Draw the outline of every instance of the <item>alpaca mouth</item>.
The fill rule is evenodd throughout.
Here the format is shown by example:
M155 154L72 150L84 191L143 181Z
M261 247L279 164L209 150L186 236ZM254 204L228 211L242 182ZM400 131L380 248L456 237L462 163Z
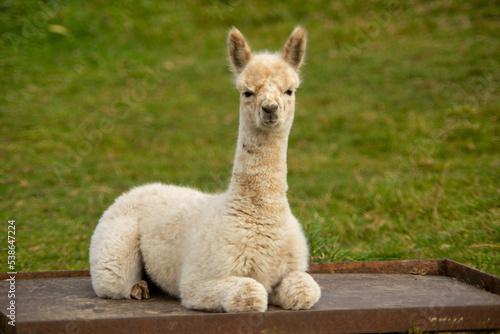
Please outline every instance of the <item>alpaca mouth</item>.
M278 123L279 118L277 114L275 113L269 114L263 113L261 116L264 124L267 125L271 126L276 124L277 123Z

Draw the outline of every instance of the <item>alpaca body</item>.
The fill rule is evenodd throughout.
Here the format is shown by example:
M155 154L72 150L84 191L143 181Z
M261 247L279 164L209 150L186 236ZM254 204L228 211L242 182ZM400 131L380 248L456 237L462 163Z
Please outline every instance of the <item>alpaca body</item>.
M108 279L99 280L93 287L98 294L111 298L129 298L131 289L141 279L143 267L154 282L173 296L181 297L181 278L193 276L202 281L231 276L250 277L261 283L268 293L290 269L305 271L307 267L307 245L299 224L285 205L281 214L271 216L265 213L259 216L260 222L255 220L255 210L265 210L265 204L257 208L246 205L245 201L229 200L229 194L210 195L188 188L159 184L151 184L136 188L118 198L104 214L92 239L91 259L106 257L110 262L101 263L97 261L91 264L93 275L108 274ZM130 281L116 280L116 276L131 277ZM242 211L254 210L250 216ZM280 205L271 199L269 205ZM116 246L110 241L114 235ZM130 237L122 240L125 233Z
M118 198L102 216L92 237L90 249L90 264L93 287L98 296L106 298L148 298L147 284L141 280L143 267L155 283L171 295L179 297L185 307L203 310L232 312L265 311L269 302L288 309L309 309L320 297L320 288L307 273L308 249L301 226L291 212L287 199L286 156L288 137L293 118L295 98L290 92L298 87L298 76L296 72L301 63L305 42L305 34L299 27L290 38L281 55L273 54L252 55L242 35L235 28L231 31L229 41L230 57L237 76L237 87L243 93L240 102L240 124L232 178L228 190L220 194L205 194L194 189L169 185L153 184L136 188Z

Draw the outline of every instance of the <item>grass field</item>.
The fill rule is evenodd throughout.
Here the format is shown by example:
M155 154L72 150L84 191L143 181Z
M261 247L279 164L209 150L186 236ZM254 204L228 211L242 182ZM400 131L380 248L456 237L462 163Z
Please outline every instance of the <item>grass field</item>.
M335 261L449 258L500 276L500 127L500 6L493 1L371 1L249 2L239 1L121 1L119 5L98 1L0 1L0 83L1 221L4 233L0 247L1 271L8 271L7 221L16 220L16 271L78 269L88 268L88 241L101 214L119 194L133 186L156 181L194 186L206 191L219 191L228 186L238 126L238 96L226 60L226 33L233 24L245 34L254 49L280 49L295 25L302 24L309 32L307 62L302 71L303 82L297 94L298 105L288 150L289 198L294 213L303 224L310 241L312 261Z

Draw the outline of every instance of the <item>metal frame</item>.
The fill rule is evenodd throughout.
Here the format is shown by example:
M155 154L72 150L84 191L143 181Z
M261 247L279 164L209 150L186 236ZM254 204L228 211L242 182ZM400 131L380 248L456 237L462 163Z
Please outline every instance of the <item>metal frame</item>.
M500 329L500 278L450 260L434 260L385 261L336 263L312 263L309 270L326 292L316 307L306 311L289 311L274 307L263 313L230 314L226 313L218 314L185 310L179 306L179 302L157 291L152 291L152 295L156 294L156 304L142 303L138 301L128 301L124 302L100 299L92 295L88 270L36 272L20 272L16 276L18 307L35 311L16 317L16 328L7 324L6 310L8 282L0 282L0 328L6 333L131 333L163 333L167 332L186 333L327 333L335 332L356 333L403 332L413 327L423 331L438 331ZM368 295L381 293L383 297L392 294L387 290L396 283L404 285L408 282L408 298L416 296L411 284L418 279L419 287L429 285L429 291L422 291L424 302L428 296L440 293L440 284L444 284L444 289L455 289L468 292L463 297L467 300L469 292L477 301L472 305L465 302L439 304L429 298L429 302L412 307L408 301L400 307L381 307L377 298L373 299L373 307L370 300L352 300L346 308L339 307L338 303L342 303L342 298L331 292L343 282L349 286L351 277ZM63 309L57 312L59 305L46 295L48 290L53 298L60 292L56 300L72 298L70 290L58 291L57 285L73 286L76 294L81 293L82 299L74 299L74 310L61 304ZM85 318L74 311L93 307L95 312L115 309L115 316L97 316ZM55 317L37 318L35 310L46 311L49 307L53 311L45 313L67 312L68 316L62 320ZM22 286L45 286L31 293L35 304L28 304L30 292L22 290ZM140 311L134 316L119 317L120 308L126 309L130 312L130 306ZM0 272L0 280L7 280L12 275ZM161 314L153 314L159 305L165 306ZM457 296L455 300L462 301L462 296ZM357 298L365 294L360 290ZM377 286L373 285L374 280L379 282Z

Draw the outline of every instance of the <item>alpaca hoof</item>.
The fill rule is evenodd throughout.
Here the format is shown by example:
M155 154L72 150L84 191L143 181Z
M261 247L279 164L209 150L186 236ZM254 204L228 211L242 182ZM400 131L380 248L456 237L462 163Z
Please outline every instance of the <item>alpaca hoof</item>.
M131 288L131 292L130 294L131 298L139 300L144 299L148 299L150 298L148 286L146 281L142 280L141 280Z
M268 302L268 294L265 288L259 283L253 280L242 283L240 287L229 299L227 303L224 307L225 311L230 313L235 312L264 312L267 310Z
M309 309L320 299L321 291L319 286L310 275L304 272L297 272L292 275L286 276L274 290L271 297L273 303L285 309L298 310Z

